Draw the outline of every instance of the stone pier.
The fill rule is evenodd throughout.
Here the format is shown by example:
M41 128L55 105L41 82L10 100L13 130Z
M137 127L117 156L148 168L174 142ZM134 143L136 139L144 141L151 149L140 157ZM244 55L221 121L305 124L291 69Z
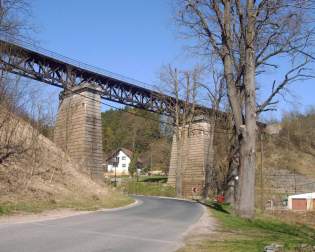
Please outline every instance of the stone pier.
M205 183L205 168L213 162L213 146L209 146L210 140L210 123L202 118L198 118L190 126L182 127L180 130L180 145L178 145L175 134L173 138L170 163L168 179L168 184L175 187L176 183L176 168L178 159L180 159L182 170L182 187L183 197L190 198L194 197L197 198L202 195Z
M99 90L96 86L89 84L82 84L82 85L63 91L60 96L60 104L55 127L54 138L55 143L65 151L75 161L82 167L82 171L88 174L93 179L97 181L101 181L103 177L102 160L102 142L101 119L101 110Z

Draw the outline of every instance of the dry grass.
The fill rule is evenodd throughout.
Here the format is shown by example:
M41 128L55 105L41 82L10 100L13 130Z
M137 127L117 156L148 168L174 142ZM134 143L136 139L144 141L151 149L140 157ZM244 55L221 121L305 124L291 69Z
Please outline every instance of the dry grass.
M285 142L279 140L279 136L268 136L264 141L264 169L268 172L277 169L286 169L290 171L294 171L298 174L300 174L312 179L315 180L315 156L296 147L293 143L288 144ZM258 148L257 157L257 167L261 166L260 165L260 151Z
M72 198L63 198L61 197L57 200L52 199L46 200L36 200L29 198L20 199L12 200L0 203L0 215L7 215L23 213L38 213L47 210L58 209L62 209L67 208L75 210L84 210L89 211L106 208L112 208L124 206L129 204L133 202L132 198L125 197L119 193L115 192L111 192L111 194L103 195L102 196L92 195L90 198L85 195L81 197Z
M272 211L266 211L264 214L266 217L280 220L286 223L294 225L306 225L310 226L315 229L315 211L311 211L306 212L302 211L297 212L285 210L276 210Z
M41 135L37 135L36 144L22 154L13 157L5 163L0 164L0 214L8 214L21 211L30 212L39 212L47 209L64 208L71 208L83 210L93 210L99 208L110 208L125 205L132 202L133 200L123 195L93 181L85 174L81 172L82 168L78 166L75 162L52 142L48 139ZM36 131L31 126L25 123L25 127L19 127L25 135L27 130L30 136L34 136L32 131Z

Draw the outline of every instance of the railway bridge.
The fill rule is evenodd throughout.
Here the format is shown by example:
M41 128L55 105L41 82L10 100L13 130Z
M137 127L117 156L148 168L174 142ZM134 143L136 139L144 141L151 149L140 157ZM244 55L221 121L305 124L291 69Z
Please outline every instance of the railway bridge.
M181 111L185 106L185 101L178 101L173 97L144 87L138 82L82 63L31 45L6 39L0 39L0 67L1 71L7 72L61 88L59 109L54 132L54 140L57 145L70 155L72 159L79 163L94 180L102 180L103 176L102 159L101 107L101 98L106 100L168 116L172 116L174 106L178 105ZM191 134L183 149L191 149L184 165L184 171L182 175L183 191L186 196L191 195L191 188L201 188L204 184L206 159L213 154L212 148L205 147L209 137L205 132L209 131L210 123L199 118L193 125L199 134ZM178 156L176 152L176 141L173 141L169 177L169 183L175 186L175 169ZM209 113L210 109L202 106L196 106L196 110L200 113Z

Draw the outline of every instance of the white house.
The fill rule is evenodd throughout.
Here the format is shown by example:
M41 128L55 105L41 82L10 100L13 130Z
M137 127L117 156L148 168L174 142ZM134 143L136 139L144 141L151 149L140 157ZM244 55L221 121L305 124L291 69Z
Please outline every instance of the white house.
M289 196L288 199L288 209L294 210L298 210L309 211L315 210L315 192L311 193L309 193L294 195Z
M125 148L119 148L106 159L107 167L107 172L110 173L115 173L115 169L116 170L116 174L120 175L129 174L129 167L132 157L133 153L132 151ZM139 159L138 161L139 165L141 162Z

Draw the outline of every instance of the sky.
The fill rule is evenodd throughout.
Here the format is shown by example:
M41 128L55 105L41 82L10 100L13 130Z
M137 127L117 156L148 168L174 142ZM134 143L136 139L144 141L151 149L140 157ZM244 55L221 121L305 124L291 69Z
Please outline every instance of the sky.
M33 18L40 31L36 34L41 46L45 48L86 63L154 85L157 79L159 70L163 64L173 63L181 52L182 42L176 39L172 27L170 0L135 0L131 1L125 0L93 0L89 1L77 0L56 0L52 1L44 0L35 0L33 4Z
M41 47L80 61L95 66L153 85L158 85L158 74L162 66L170 63L180 68L189 66L192 61L191 57L185 53L184 49L188 42L179 38L176 27L173 23L172 18L173 11L172 6L172 0L78 0L32 0L33 12L33 22L37 31L35 36ZM293 96L288 96L286 102L280 97L279 111L267 116L279 117L282 112L298 107L301 111L315 104L315 80L301 83L296 83L289 88ZM265 87L261 94L262 98L267 95L273 79L280 78L278 72L273 72L258 82ZM286 64L285 58L280 64ZM54 102L57 104L57 94Z

